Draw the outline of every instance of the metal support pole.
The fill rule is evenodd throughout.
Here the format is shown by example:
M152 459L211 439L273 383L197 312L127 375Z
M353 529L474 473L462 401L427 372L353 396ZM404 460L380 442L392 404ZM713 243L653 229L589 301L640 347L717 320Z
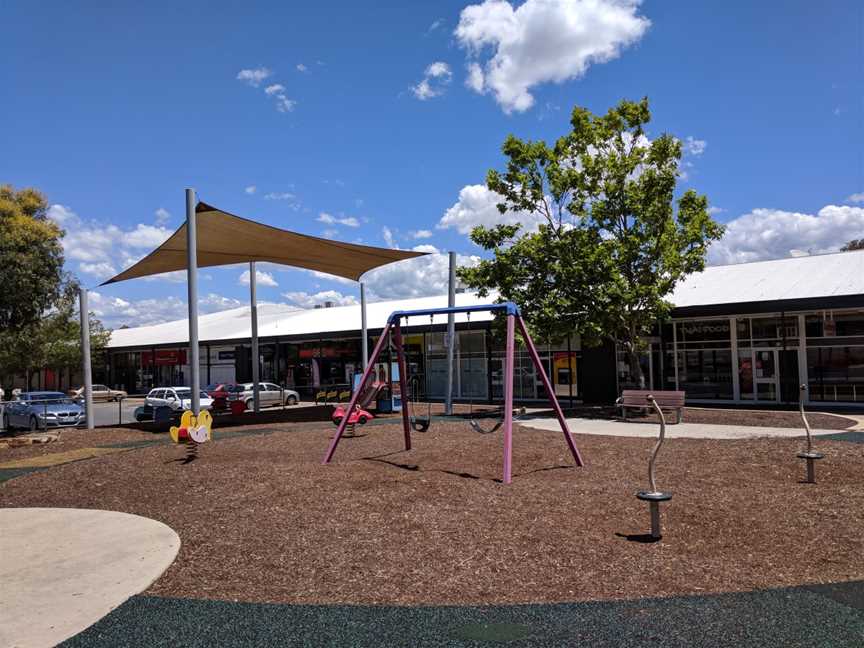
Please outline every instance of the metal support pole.
M504 447L503 470L503 483L510 484L512 480L512 439L514 375L515 341L515 315L508 315L506 319L505 373L504 380Z
M88 294L86 289L82 286L79 291L79 303L81 336L82 358L82 376L84 383L84 391L86 426L87 429L94 429L94 415L92 395L92 376L89 319ZM45 420L47 425L47 417Z
M251 316L251 345L252 367L253 397L253 410L256 414L260 412L260 387L259 383L260 379L260 371L258 333L257 300L257 285L256 262L250 261L250 294Z
M365 284L360 281L361 330L361 347L362 361L361 366L363 371L365 371L368 365L368 340L367 317L366 307Z
M332 458L339 441L343 435L351 412L353 412L363 390L358 388L353 394L346 410L346 414L342 419L333 438L322 463L327 465ZM379 356L382 349L387 342L391 324L389 322L382 332L370 358L370 363L364 371L359 385L366 385L371 372L374 372L374 362Z
M815 461L824 458L823 453L814 452L812 444L811 430L805 414L804 403L807 398L807 384L800 384L799 407L799 411L806 433L806 440L807 444L805 452L801 452L796 455L798 458L806 460L806 478L805 483L816 484L815 471Z
M394 325L394 340L396 348L398 371L399 369L399 378L402 416L405 445L406 450L411 450L410 426L408 406L407 374L401 331L401 324L400 319L396 318Z
M191 402L193 414L197 417L200 412L200 375L198 325L197 247L197 219L195 209L195 190L188 187L185 191L186 197L187 253L188 316L189 338L189 358L191 377Z
M455 334L455 316L453 312L448 313L447 328L448 345L447 348L447 383L445 397L445 415L452 415L453 411L453 404L452 395L453 391L454 361L456 343ZM449 309L455 307L456 261L456 253L450 250L449 255L448 305Z
M540 359L539 355L521 316L516 316L516 322L522 335L527 349L545 389L549 400L552 405L568 446L575 461L577 466L583 466L584 464L582 457L576 446L561 408L553 388Z

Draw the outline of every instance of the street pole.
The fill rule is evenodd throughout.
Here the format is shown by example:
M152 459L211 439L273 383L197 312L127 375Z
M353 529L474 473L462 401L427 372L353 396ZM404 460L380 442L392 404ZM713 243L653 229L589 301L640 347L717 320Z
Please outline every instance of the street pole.
M447 335L448 339L447 356L447 385L445 399L445 415L451 415L453 411L452 393L453 389L455 348L456 344L455 337L455 318L452 312L448 314ZM449 255L448 307L453 308L455 305L456 261L456 253L450 250Z
M259 383L260 377L258 333L257 302L257 281L256 262L250 261L250 293L251 315L251 345L252 367L253 396L254 412L258 413L260 409Z
M80 327L81 331L82 363L82 376L84 383L84 390L86 425L87 430L94 428L94 416L92 396L92 377L89 320L88 293L86 288L81 286L79 290Z
M366 307L365 284L360 281L361 321L361 332L362 338L361 342L362 364L362 369L364 373L368 365L368 339L367 318Z
M198 324L197 248L197 218L195 210L195 190L188 187L185 191L186 201L187 252L188 319L189 335L189 360L191 376L191 394L192 412L197 417L200 412L200 374Z

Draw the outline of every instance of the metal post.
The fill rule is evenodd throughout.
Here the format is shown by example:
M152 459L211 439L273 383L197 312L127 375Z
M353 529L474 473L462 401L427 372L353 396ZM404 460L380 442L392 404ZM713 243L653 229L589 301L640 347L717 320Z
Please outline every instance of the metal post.
M187 253L188 316L189 338L189 358L191 377L191 402L193 414L197 417L200 412L200 375L198 325L197 247L197 219L195 209L195 190L188 187L185 191L186 197Z
M515 316L508 314L506 320L505 372L504 381L504 436L503 483L510 484L512 480L512 421L515 345Z
M806 479L805 483L816 483L815 474L815 461L823 458L824 454L813 451L812 443L811 430L805 414L804 404L807 399L807 393L808 389L806 384L800 384L799 407L800 416L806 432L806 440L807 444L805 452L797 453L797 457L806 460Z
M256 263L252 260L249 265L250 281L251 328L252 381L253 383L253 410L256 414L260 412L260 387L259 383L260 379L258 332L257 303L257 282Z
M82 358L82 376L84 383L84 391L86 426L87 429L94 429L94 416L92 396L92 381L91 358L90 340L88 294L86 289L82 286L79 291L79 303L81 336Z
M393 327L397 358L397 362L399 373L400 395L404 437L406 451L411 449L408 393L407 386L407 370L404 353L400 319L397 317Z
M322 463L327 465L331 460L337 446L345 430L351 412L353 412L362 392L359 388L353 393L345 414L342 419L333 438ZM366 384L370 374L374 369L374 363L388 339L391 323L388 322L379 339L374 349L370 359L370 363L364 371L360 383L361 386Z
M365 284L360 281L361 330L361 351L362 359L361 366L363 371L365 371L368 365L368 340L367 317L366 307Z
M445 397L445 415L452 415L453 411L453 403L452 399L453 387L454 365L455 347L456 343L455 336L455 316L452 312L448 313L447 330L448 343L447 352L447 383ZM456 261L456 253L450 250L449 255L448 305L452 309L455 305Z
M516 316L516 322L523 337L525 344L536 370L540 377L557 417L567 444L575 461L577 466L583 466L584 462L576 446L559 403L549 379L544 369L538 353L531 338L526 325L520 316Z

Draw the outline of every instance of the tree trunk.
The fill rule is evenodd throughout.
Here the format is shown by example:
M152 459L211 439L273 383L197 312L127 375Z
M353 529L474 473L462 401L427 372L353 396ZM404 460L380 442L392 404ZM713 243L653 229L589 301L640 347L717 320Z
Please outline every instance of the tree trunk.
M632 350L632 345L628 350L627 354L629 362L631 375L637 381L639 389L646 390L646 383L645 376L642 370L639 355L636 351Z

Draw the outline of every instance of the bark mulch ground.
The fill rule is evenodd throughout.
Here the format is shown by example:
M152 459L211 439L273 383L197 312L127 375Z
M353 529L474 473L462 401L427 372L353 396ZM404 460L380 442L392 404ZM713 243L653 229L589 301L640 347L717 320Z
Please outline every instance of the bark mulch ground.
M826 455L818 466L818 484L801 484L800 440L766 439L744 441L668 440L658 460L658 485L675 496L663 509L664 538L655 544L636 541L648 528L647 506L633 495L646 485L646 464L653 442L647 438L578 437L587 467L575 469L560 433L518 428L514 432L514 483L500 484L501 434L477 435L463 423L446 423L414 436L414 450L402 452L399 425L367 426L363 436L343 440L330 467L319 464L334 428L314 425L219 441L203 446L198 461L182 465L183 448L157 445L55 467L0 484L0 506L57 506L120 510L161 520L177 531L183 542L177 561L147 592L153 595L260 602L386 604L489 604L610 599L747 590L864 578L864 445L816 440L817 449Z

